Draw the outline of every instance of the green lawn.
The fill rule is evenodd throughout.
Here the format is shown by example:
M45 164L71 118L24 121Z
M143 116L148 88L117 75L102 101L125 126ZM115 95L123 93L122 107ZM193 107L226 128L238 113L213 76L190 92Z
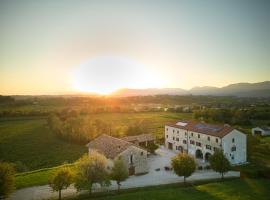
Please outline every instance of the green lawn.
M75 165L71 164L69 165L61 165L56 167L48 168L44 168L39 170L29 171L31 172L20 173L16 175L15 180L16 189L19 189L27 187L42 185L44 185L48 184L49 180L55 172L64 166L69 166L74 169L73 166Z
M83 196L74 199L81 200L132 200L178 200L182 199L193 200L269 200L270 194L269 186L270 184L270 180L266 180L246 179L242 180L239 179L235 180L215 183L211 183L207 184L184 188L176 185L174 186L162 186L154 187L149 189L143 188L133 191L123 191L123 193L118 195L114 193L111 193L104 196L95 197Z
M87 152L86 146L80 145L70 144L57 138L49 129L46 125L46 119L32 119L28 120L20 119L21 120L7 121L0 121L0 156L1 160L12 162L16 162L20 161L30 170L59 165L65 162L72 162L79 158L83 153Z

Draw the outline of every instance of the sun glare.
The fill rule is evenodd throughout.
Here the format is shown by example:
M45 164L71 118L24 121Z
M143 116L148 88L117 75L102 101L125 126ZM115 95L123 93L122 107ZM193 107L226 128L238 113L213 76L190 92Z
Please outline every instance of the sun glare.
M109 94L119 89L124 88L134 88L138 89L142 88L161 87L162 82L160 77L156 71L152 69L134 61L127 59L116 57L97 57L86 62L80 65L74 69L73 74L73 86L75 90L82 92L104 94Z

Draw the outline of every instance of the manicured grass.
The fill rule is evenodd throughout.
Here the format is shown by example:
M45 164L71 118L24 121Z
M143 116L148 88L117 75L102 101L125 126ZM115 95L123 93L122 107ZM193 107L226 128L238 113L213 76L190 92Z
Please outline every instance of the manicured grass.
M61 165L61 166L54 167L50 168L46 168L29 172L21 173L17 174L15 178L16 188L17 189L19 189L27 187L42 185L47 185L52 175L58 170L62 167L65 165ZM66 165L65 166L70 166L72 169L73 165L71 163L70 165Z
M65 162L72 162L79 158L83 153L87 152L87 148L82 145L71 144L61 140L54 135L46 125L46 119L29 119L31 120L19 119L21 120L9 121L0 121L0 159L6 161L12 162L16 162L20 161L30 170L59 165Z
M242 180L238 179L236 180L226 181L224 182L212 183L190 187L185 188L177 186L163 186L155 187L151 189L147 189L142 188L132 192L132 191L125 192L124 190L122 194L111 193L104 196L95 197L91 197L82 196L74 199L81 200L86 200L90 199L101 200L165 200L178 200L182 199L193 200L256 200L269 200L270 192L269 188L270 180L248 179Z

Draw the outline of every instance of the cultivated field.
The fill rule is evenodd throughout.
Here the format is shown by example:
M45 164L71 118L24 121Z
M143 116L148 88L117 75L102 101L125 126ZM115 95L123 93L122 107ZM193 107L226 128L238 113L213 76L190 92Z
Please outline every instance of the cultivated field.
M37 169L59 165L65 162L72 162L79 158L84 153L88 151L84 145L71 144L55 136L47 126L46 118L18 118L15 120L4 120L0 121L0 155L1 159L11 162L21 162L29 170ZM94 119L101 119L112 123L114 127L118 128L122 135L123 134L128 125L132 123L136 120L145 120L150 122L149 131L159 137L163 136L164 123L174 120L191 118L192 115L188 113L176 113L154 112L152 113L112 113L90 114L90 117Z

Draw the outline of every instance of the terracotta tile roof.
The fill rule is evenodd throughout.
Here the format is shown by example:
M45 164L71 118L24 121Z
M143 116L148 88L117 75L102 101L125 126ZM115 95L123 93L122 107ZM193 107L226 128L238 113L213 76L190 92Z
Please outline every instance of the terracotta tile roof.
M133 146L134 146L141 149L143 148L138 147L132 143L128 142L124 140L107 135L103 134L105 135L102 135L89 142L86 146L89 148L94 149L103 154L108 158L113 159L128 148L128 147Z
M180 121L176 122L172 122L165 124L168 126L183 129L189 131L196 132L208 135L219 137L221 138L230 133L234 128L227 125L221 126L223 125L215 125L202 122L188 121Z
M150 134L139 134L141 135L129 136L123 137L122 139L129 142L133 142L136 141L141 142L152 141L156 139L156 137L154 135Z

